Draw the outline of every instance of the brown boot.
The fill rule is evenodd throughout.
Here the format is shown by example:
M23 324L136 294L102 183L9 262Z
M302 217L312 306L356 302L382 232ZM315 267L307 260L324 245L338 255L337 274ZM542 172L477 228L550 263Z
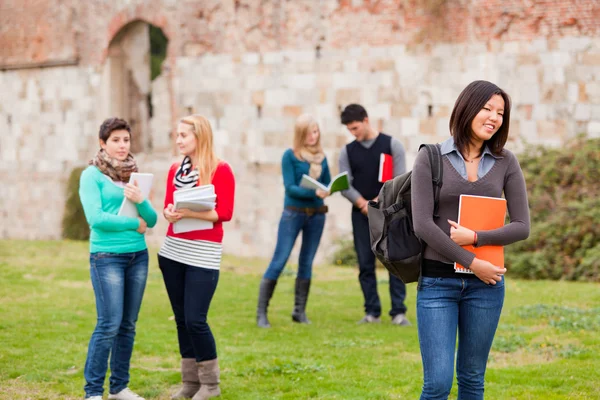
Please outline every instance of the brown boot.
M198 372L198 376L201 386L199 391L194 396L192 400L207 400L207 399L220 396L221 392L219 387L220 377L220 371L218 363L218 359L214 359L197 363Z
M183 358L181 361L181 372L183 385L178 392L172 395L171 399L190 399L198 392L200 388L200 384L197 365L195 358Z

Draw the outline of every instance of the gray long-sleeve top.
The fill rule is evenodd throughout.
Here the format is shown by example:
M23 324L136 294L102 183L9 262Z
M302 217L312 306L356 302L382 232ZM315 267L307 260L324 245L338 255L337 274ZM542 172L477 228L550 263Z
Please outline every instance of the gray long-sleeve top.
M339 166L339 173L347 171L350 184L350 188L341 192L343 196L349 200L352 204L356 204L356 201L362 196L352 185L352 181L353 179L346 146L344 146L340 152L338 164ZM393 175L394 177L402 174L406 172L406 168L405 151L403 146L400 141L392 137L391 142L391 155L393 159ZM375 143L377 136L375 138L359 142L364 147L368 149Z
M474 258L474 254L464 249L450 239L450 226L447 219L457 221L460 194L494 197L501 197L504 192L511 222L501 228L485 231L477 231L478 246L489 245L506 245L528 238L530 229L530 220L527 194L524 177L517 159L510 151L504 149L502 155L498 157L490 171L475 182L470 182L462 177L445 156L443 156L443 185L440 192L439 207L440 218L434 221L433 216L434 202L431 167L426 151L420 151L416 158L411 177L411 199L414 230L417 236L427 243L423 258L449 263L457 262L464 266L470 266Z

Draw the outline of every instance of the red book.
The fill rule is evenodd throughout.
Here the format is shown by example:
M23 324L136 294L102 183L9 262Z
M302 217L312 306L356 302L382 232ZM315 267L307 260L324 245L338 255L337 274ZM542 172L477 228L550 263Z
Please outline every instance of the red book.
M391 155L383 153L381 153L380 158L379 174L378 177L379 182L383 183L389 180L393 179L393 159Z
M458 224L475 231L482 230L491 230L500 228L504 225L507 207L505 198L498 198L469 195L460 195L459 207ZM471 245L464 245L463 248L475 254L476 257L490 262L494 265L500 267L504 267L504 257L503 246L489 245L478 247ZM455 271L462 273L471 273L473 272L466 268L455 262Z

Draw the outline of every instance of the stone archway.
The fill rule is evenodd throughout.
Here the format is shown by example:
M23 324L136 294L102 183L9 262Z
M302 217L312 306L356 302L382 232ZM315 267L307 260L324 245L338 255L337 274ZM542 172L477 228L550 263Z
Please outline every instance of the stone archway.
M105 117L112 116L118 116L127 120L132 127L132 153L139 153L153 150L153 124L151 120L156 114L156 109L153 113L153 79L160 78L160 61L157 68L156 59L151 54L152 42L151 36L156 38L156 30L164 38L166 44L166 38L160 29L142 20L136 20L122 27L110 42L104 67L103 76L103 109ZM161 120L165 120L164 116L159 115Z

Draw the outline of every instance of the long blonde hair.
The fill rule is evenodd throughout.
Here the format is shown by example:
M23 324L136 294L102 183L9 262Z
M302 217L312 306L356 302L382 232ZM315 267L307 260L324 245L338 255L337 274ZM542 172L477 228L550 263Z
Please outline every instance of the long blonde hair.
M189 125L193 126L193 132L197 140L195 156L195 160L191 160L197 163L196 167L199 173L199 184L201 185L210 184L214 173L217 167L219 160L214 151L213 146L213 132L210 123L206 117L199 115L190 115L181 119L180 122Z
M308 114L301 114L297 119L295 124L294 133L293 151L297 158L302 159L300 153L303 148L306 148L305 142L309 131L313 125L317 125L318 129L318 122L312 115ZM312 146L313 152L322 152L321 142L320 141L321 135L319 134L316 144Z

